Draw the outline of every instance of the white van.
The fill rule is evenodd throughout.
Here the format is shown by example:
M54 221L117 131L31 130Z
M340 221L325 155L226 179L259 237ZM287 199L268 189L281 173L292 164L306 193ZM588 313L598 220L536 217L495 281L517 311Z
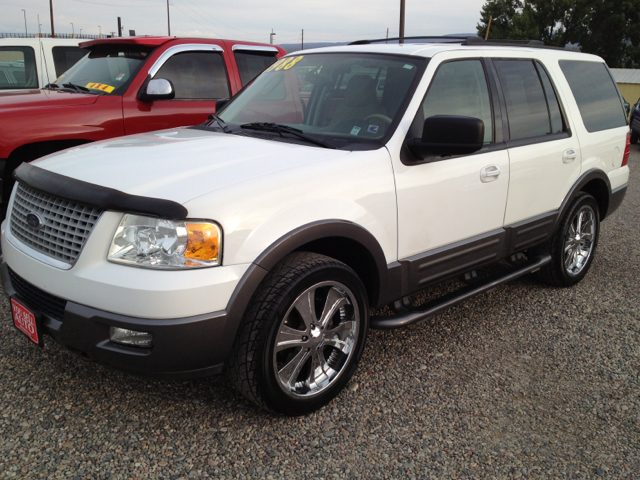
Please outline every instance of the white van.
M84 56L87 52L79 47L80 39L34 38L0 38L0 93L9 91L13 92L22 90L39 89L52 82Z

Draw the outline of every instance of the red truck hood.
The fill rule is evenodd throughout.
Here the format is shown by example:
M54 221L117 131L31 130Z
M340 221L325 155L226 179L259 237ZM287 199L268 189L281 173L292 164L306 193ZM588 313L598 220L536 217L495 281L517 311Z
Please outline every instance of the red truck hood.
M50 90L31 90L25 92L7 93L0 95L0 109L29 108L37 108L63 106L86 105L95 103L100 95L56 91Z

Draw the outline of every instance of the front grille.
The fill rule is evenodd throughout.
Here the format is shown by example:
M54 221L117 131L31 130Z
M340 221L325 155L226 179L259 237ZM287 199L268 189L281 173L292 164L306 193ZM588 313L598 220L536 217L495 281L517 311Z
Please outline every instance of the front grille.
M14 200L11 215L11 232L18 240L37 251L70 265L74 264L91 231L103 211L97 208L63 199L32 188L23 184L19 184ZM27 221L27 216L31 213L35 213L41 218L43 226L38 229L32 228Z
M57 320L62 321L67 301L44 291L32 285L22 278L9 268L8 269L12 285L19 297L31 307Z

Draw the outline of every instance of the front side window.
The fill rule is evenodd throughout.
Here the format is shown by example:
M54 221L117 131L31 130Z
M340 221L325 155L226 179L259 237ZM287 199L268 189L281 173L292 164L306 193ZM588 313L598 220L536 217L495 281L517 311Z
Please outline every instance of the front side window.
M0 90L5 89L21 89L38 88L38 82L34 50L30 47L19 47L0 47Z
M574 61L560 61L560 66L568 82L581 114L586 129L590 132L594 132L613 128L622 127L627 125L625 112L616 86L604 63L598 62Z
M234 52L234 55L238 69L242 85L244 86L251 82L254 78L271 65L277 61L276 52L260 51L245 51L239 50Z
M245 128L249 124L264 123L283 124L331 142L338 148L350 148L354 144L360 144L361 148L376 148L388 138L401 116L427 59L387 55L344 53L328 53L289 56L281 59L270 67L225 107L220 116L229 127L250 135L252 130Z
M67 46L56 46L52 48L52 54L57 78L64 73L88 53L86 50L79 47Z
M122 95L131 81L149 56L151 48L137 45L125 46L110 46L106 45L93 49L54 82L54 86L49 88L88 93L114 95Z
M484 144L491 143L493 136L493 130L492 113L489 92L483 66L481 60L462 60L444 63L438 69L432 81L422 106L422 120L437 115L451 115L478 118L484 122Z
M221 54L217 52L204 52L194 51L178 53L169 58L153 77L158 79L162 78L169 80L173 83L176 92L175 100L212 100L230 97L229 86L224 61Z

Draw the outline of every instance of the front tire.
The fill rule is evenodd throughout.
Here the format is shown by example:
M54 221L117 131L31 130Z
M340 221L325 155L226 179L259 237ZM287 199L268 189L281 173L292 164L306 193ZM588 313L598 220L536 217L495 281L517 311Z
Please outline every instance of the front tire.
M598 205L594 197L586 193L581 193L571 204L554 235L551 244L552 263L540 271L540 276L545 282L558 287L570 287L581 281L586 275L593 261L598 242L600 226Z
M344 387L354 373L363 351L368 327L368 301L364 286L353 270L341 262L325 256L306 252L296 252L285 258L265 279L250 302L237 335L232 354L227 365L227 373L231 381L242 394L262 408L275 413L296 416L310 413L329 403Z

